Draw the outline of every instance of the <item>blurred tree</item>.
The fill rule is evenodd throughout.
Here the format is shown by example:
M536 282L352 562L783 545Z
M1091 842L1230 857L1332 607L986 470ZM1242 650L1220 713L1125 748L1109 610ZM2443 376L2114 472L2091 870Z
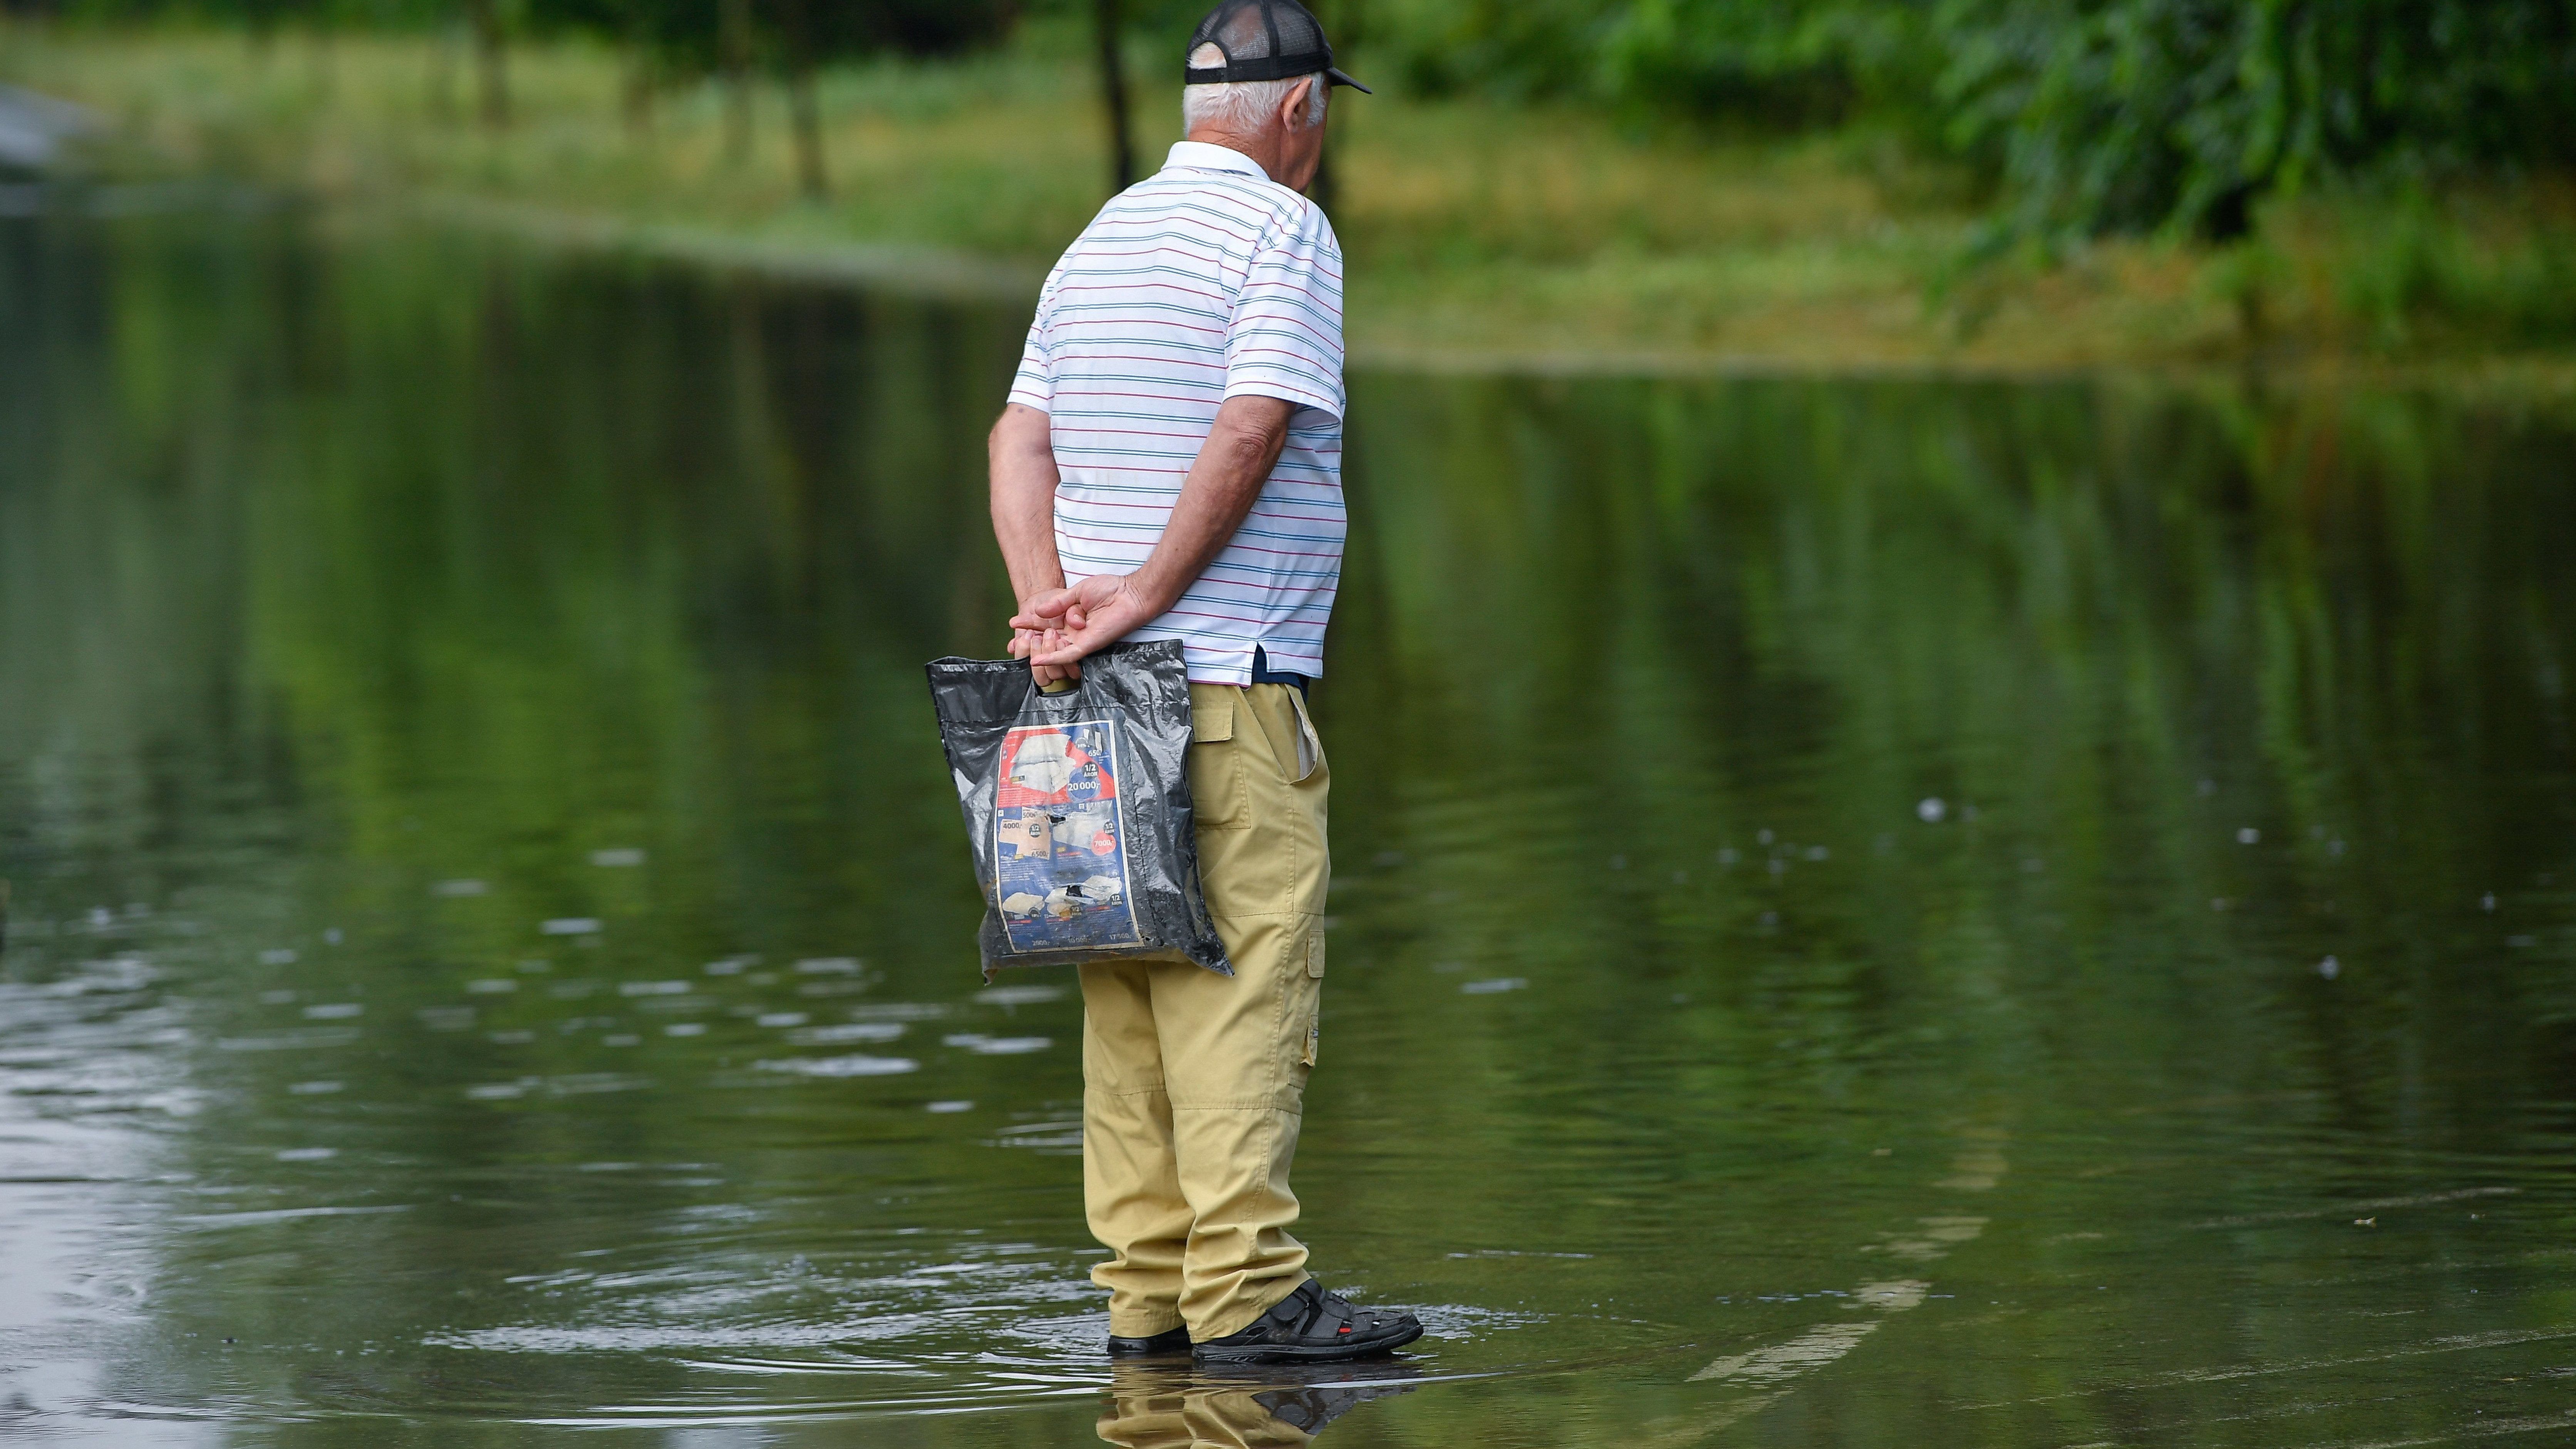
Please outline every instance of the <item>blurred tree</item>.
M1381 56L1406 88L1426 95L1476 91L1511 100L1597 91L1602 47L1625 6L1618 0L1375 0L1371 16Z
M791 119L800 189L811 200L825 196L827 189L819 113L814 78L816 39L810 0L776 0L784 43Z
M641 130L653 89L664 75L718 75L725 89L725 148L729 161L740 164L751 156L753 84L764 62L784 72L800 190L813 197L826 193L827 181L816 74L823 64L875 55L936 56L999 43L1010 35L1018 16L1015 0L525 0L531 24L545 30L595 35L622 46L630 54L627 105ZM463 0L468 7L490 7L496 0Z
M465 0L465 9L475 48L479 86L479 114L484 125L497 129L508 125L510 111L506 69L506 41L497 0Z
M717 40L719 63L726 89L726 154L736 164L748 159L752 140L752 73L753 25L751 0L717 0Z
M1633 116L1790 131L1868 122L1967 157L1997 188L1995 240L2160 230L2224 240L2245 233L2265 195L2295 192L2323 178L2576 165L2576 0L1313 0L1350 60L1365 36L1371 75L1420 94L1478 93L1511 103L1550 96L1615 107ZM863 55L941 56L1008 38L1021 16L1022 0L0 0L0 4L122 20L183 13L265 30L335 20L406 24L462 16L473 45L484 122L504 126L512 111L505 44L516 24L600 33L634 55L628 103L641 128L655 75L721 73L727 86L727 154L749 158L753 77L764 64L785 69L802 185L817 194L825 182L816 68ZM1188 29L1213 0L1025 0L1068 35L1081 27L1096 58L1112 182L1134 178L1124 46L1149 46L1157 80L1177 72ZM1329 202L1334 174L1328 161L1318 193Z
M820 63L889 54L918 58L949 55L999 44L1011 34L1018 18L1018 0L769 0L781 43L774 51L786 68L801 187L808 196L821 196L826 186L821 127L813 74Z
M549 32L587 34L611 41L625 54L626 68L621 102L630 127L640 134L649 131L656 95L673 58L688 52L691 29L706 27L693 13L704 8L703 0L693 4L685 0L524 0L530 25Z
M623 46L626 62L622 106L629 132L640 139L653 130L654 112L661 79L660 58L640 23L644 6L629 5L637 22L629 25Z
M1599 82L1613 98L1634 109L1723 118L1783 129L1839 124L1872 105L1906 110L1929 92L1928 6L1875 0L1792 3L1788 0L1631 0L1604 30Z
M1425 92L1478 91L1508 100L1555 94L1617 105L1634 113L1721 120L1794 130L1869 116L1973 157L2003 189L2002 235L2172 228L2224 239L2247 230L2255 200L2329 174L2476 164L2576 162L2576 0L1373 0L1375 56L1408 85Z
M2269 192L2294 190L2320 174L2385 165L2576 161L2576 3L2563 0L1946 0L1940 35L1951 58L1936 95L1958 144L1988 157L2007 185L2013 230L2073 232L2170 227L2224 239L2247 231L2252 201Z
M1098 70L1109 143L1112 193L1123 192L1135 179L1135 166L1123 60L1124 30L1120 0L1095 0L1094 24Z

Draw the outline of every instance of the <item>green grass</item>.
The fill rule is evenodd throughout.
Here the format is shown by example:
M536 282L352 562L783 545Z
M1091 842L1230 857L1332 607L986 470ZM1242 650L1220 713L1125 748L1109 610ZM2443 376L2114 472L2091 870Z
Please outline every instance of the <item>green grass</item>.
M2576 190L2558 178L2436 191L2316 196L2271 208L2254 240L2228 248L2118 240L2047 262L2011 261L1957 274L1978 214L1965 177L1864 135L1728 142L1676 134L1639 138L1588 112L1343 94L1336 98L1337 223L1352 261L1348 323L1356 355L1431 365L1897 367L2024 371L2116 365L2203 366L2260 358L2318 368L2568 369L2576 344ZM1087 71L1043 39L970 62L836 69L820 83L832 191L818 202L797 194L779 92L761 90L749 156L728 155L721 93L701 83L664 90L643 127L624 114L620 57L586 44L525 45L512 51L513 124L495 131L473 120L472 73L462 49L432 36L283 34L264 43L227 30L36 28L0 29L0 78L86 102L115 120L124 166L233 173L349 201L405 203L556 236L1023 294L1105 195L1104 142ZM1136 100L1140 156L1149 166L1177 132L1177 87L1147 83Z

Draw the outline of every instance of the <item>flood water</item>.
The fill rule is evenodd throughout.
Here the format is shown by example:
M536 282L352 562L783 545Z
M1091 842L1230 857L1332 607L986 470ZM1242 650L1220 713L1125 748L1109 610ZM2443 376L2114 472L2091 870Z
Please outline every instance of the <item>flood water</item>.
M1063 973L978 980L973 883L919 668L940 653L997 654L1007 600L983 521L980 449L1026 318L1009 307L884 298L222 206L157 215L0 220L0 871L13 885L0 978L0 1438L107 1444L1085 1445L1640 1446L2514 1445L2576 1443L2576 419L2502 402L2217 385L1352 377L1352 555L1317 707L1336 773L1332 971L1297 1180L1318 1270L1369 1301L1420 1304L1431 1334L1395 1364L1305 1377L1108 1366L1078 1192L1079 1012Z

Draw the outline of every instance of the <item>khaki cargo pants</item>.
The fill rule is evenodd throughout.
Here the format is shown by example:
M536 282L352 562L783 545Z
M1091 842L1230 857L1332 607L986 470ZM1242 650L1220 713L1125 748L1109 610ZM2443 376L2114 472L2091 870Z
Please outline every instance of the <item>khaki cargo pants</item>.
M1236 975L1224 977L1178 958L1117 961L1080 967L1084 1004L1084 1178L1088 1225L1112 1256L1092 1276L1110 1295L1111 1333L1142 1338L1183 1325L1200 1341L1241 1330L1305 1280L1306 1249L1288 1233L1300 1210L1288 1182L1318 1037L1317 1012L1325 959L1321 916L1330 872L1325 833L1329 771L1298 691L1287 685L1193 685L1194 735L1188 758L1202 885Z

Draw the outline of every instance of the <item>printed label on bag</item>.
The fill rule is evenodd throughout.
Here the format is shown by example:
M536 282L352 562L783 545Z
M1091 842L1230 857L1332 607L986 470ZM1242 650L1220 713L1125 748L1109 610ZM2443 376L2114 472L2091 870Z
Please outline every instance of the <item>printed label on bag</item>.
M1005 933L1015 951L1108 947L1141 942L1130 901L1114 729L1105 720L1010 729L1002 744L995 812L998 904Z

